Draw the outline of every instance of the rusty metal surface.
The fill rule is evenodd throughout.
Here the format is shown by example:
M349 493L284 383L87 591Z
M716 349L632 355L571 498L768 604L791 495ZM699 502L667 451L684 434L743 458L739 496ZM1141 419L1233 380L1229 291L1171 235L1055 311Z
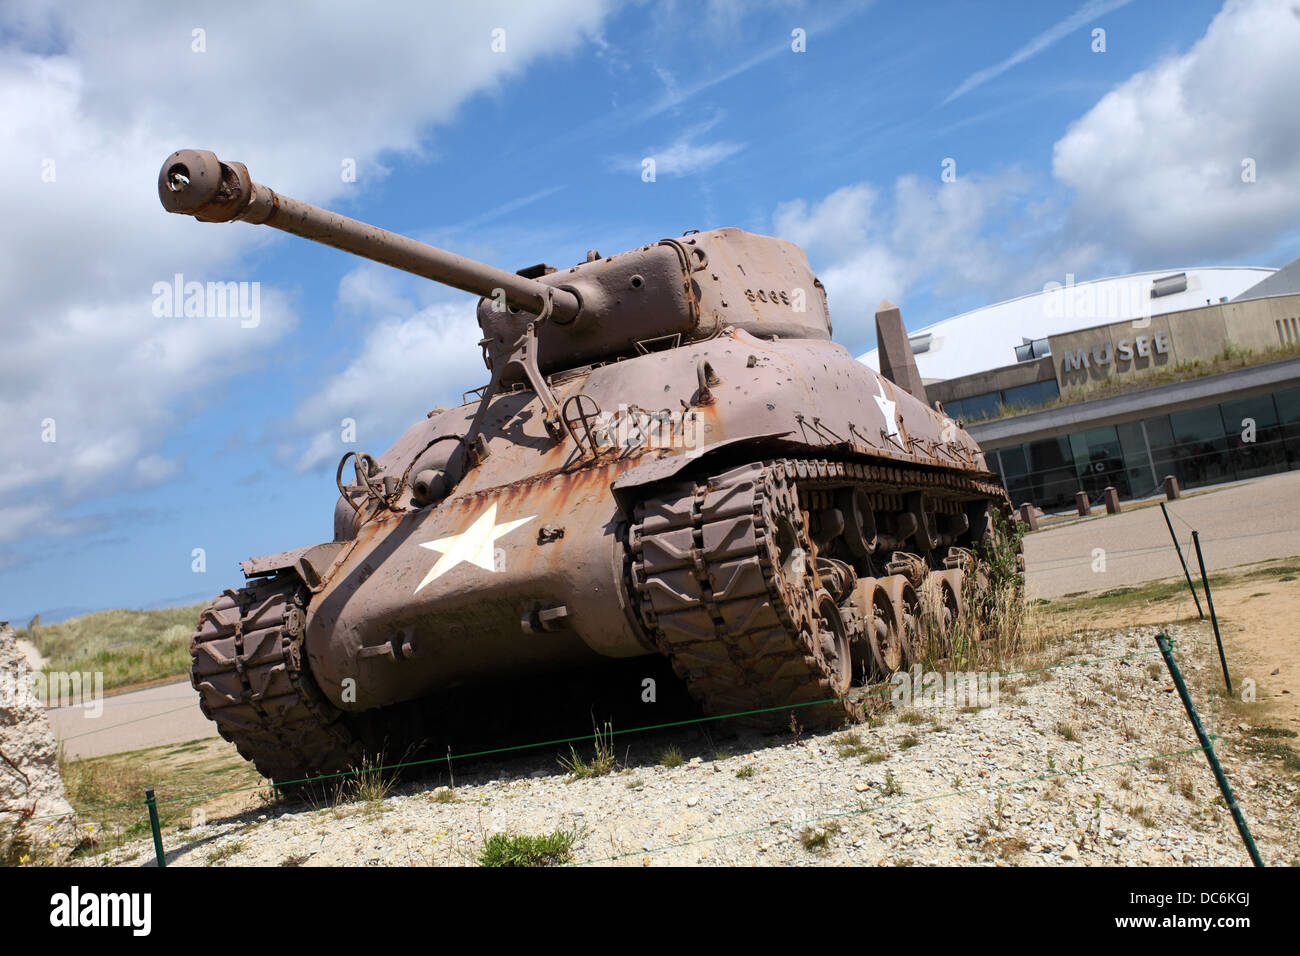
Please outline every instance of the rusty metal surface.
M508 679L575 671L602 660L664 654L696 698L713 711L792 705L838 695L919 655L918 621L945 618L925 603L960 556L990 532L989 509L1010 507L977 445L959 425L864 365L832 340L825 294L801 249L781 240L727 228L691 234L567 267L505 272L279 195L209 152L173 153L159 174L159 194L166 209L210 221L263 223L479 294L480 350L490 381L459 407L432 411L383 453L347 456L339 465L333 541L244 562L249 588L228 592L207 612L193 643L196 681L211 717L268 773L313 772L354 759L361 742L340 732L362 718L382 731L388 711ZM804 719L839 720L857 712L843 702L809 710Z

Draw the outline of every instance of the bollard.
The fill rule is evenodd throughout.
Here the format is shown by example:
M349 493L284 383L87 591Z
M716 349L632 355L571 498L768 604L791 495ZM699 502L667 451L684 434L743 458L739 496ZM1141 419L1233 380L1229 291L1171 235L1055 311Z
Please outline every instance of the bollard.
M1180 488L1177 478L1173 475L1166 475L1163 481L1164 491L1167 500L1173 501L1180 498Z
M148 788L145 793L158 868L165 867L165 854L163 848L158 814L154 791Z
M1020 521L1026 524L1031 532L1038 530L1038 521L1033 506L1028 503L1023 503L1019 508Z
M1088 493L1081 491L1076 494L1076 504L1079 516L1088 516L1091 511L1091 506Z
M1103 493L1107 514L1117 514L1121 512L1121 507L1117 490L1112 485L1105 488Z

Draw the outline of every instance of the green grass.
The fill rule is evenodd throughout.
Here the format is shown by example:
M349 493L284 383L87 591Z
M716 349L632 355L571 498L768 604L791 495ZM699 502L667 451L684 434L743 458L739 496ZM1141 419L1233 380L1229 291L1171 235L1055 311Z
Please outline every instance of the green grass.
M547 835L535 836L508 834L493 834L485 843L479 857L479 864L485 867L527 867L564 865L572 861L573 857L572 849L581 836L575 831L556 830Z
M79 822L90 830L88 842L74 856L98 853L149 835L150 827L146 808L141 805L145 788L155 788L161 828L166 838L170 832L193 821L193 811L204 802L173 799L187 795L253 787L268 782L227 743L216 739L180 746L170 745L110 756L80 760L60 760L60 769L69 801L77 812Z
M1049 612L1067 614L1084 611L1102 611L1116 613L1156 602L1186 599L1188 616L1195 615L1195 607L1183 578L1170 578L1131 586L1124 586L1097 593L1075 592L1051 601L1046 606ZM1294 559L1264 562L1259 566L1240 569L1215 571L1212 576L1212 587L1216 589L1252 581L1283 581L1300 572L1300 563ZM1197 592L1204 606L1204 595L1198 581Z
M881 788L881 793L885 796L897 796L903 794L903 790L894 777L891 771L887 769L885 773L885 777L884 782Z
M680 767L684 762L684 757L678 747L672 745L659 751L656 755L656 761L661 765L667 768L673 768Z
M887 759L886 755L860 742L859 736L855 733L845 733L831 739L832 744L836 747L837 755L844 759L858 757L862 763L876 763Z
M1058 721L1054 726L1054 730L1064 739L1071 742L1075 742L1079 740L1077 730L1072 723L1065 721Z
M334 801L336 805L358 802L373 804L379 803L387 797L397 782L396 772L382 769L384 765L383 756L376 758L366 758L360 767L339 779L335 787Z
M577 779L589 778L607 775L617 768L618 764L614 753L612 724L607 722L604 727L594 727L593 744L593 757L589 760L583 759L571 744L569 757L559 756L558 761L561 768Z
M244 849L244 844L240 841L234 841L223 846L207 855L206 860L207 865L211 866L223 863Z
M827 850L830 844L831 834L827 828L807 826L802 829L800 836L800 840L805 849L811 852L821 852Z
M742 779L749 779L755 776L756 772L756 769L754 765L750 764L738 769L735 773L735 777Z
M1285 769L1292 773L1300 773L1300 754L1292 747L1282 742L1279 738L1294 738L1297 733L1281 728L1261 727L1250 730L1248 738L1242 742L1248 752L1261 756L1270 757L1280 761Z
M187 674L190 666L189 642L204 604L190 607L143 611L115 610L97 612L57 624L40 625L16 632L17 638L30 641L46 660L45 669L50 672L103 673L105 690L171 677L181 677Z

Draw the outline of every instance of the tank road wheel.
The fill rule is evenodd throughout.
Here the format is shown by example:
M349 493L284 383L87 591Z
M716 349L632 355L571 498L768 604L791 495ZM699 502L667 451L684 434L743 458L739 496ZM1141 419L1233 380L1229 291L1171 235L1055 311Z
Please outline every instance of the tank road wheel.
M919 600L916 592L907 578L901 575L892 575L881 580L881 587L893 607L898 634L897 639L901 645L906 665L921 663L925 653L925 636L921 621Z
M844 517L845 526L842 535L846 546L851 554L858 559L870 558L876 548L878 539L876 523L869 496L861 484L840 491L837 496L837 504Z
M745 714L745 723L773 731L788 728L792 714L800 725L835 724L860 715L861 702L842 699L852 678L849 629L830 594L817 589L810 565L811 542L794 487L794 468L789 462L744 465L710 479L670 487L636 506L628 535L629 581L644 626L703 709L713 714Z
M958 569L940 572L933 572L926 576L920 594L921 622L928 643L946 653L951 650L955 627L960 616L961 599L960 594L962 572Z
M827 590L818 590L816 600L819 650L828 669L832 688L837 697L847 693L852 683L853 671L849 630L844 620L839 607Z
M858 581L854 591L854 600L864 621L863 638L856 650L854 660L856 669L877 679L886 679L903 666L904 656L902 639L903 631L895 606L877 578L863 578Z

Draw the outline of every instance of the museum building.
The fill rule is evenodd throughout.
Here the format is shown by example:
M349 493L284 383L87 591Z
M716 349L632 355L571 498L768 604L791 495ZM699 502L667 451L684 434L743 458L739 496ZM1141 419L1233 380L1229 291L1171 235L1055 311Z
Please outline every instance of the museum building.
M1300 468L1300 259L1279 270L1227 267L1144 273L1079 283L1049 283L1041 292L978 309L906 334L926 399L963 424L987 453L988 462L1002 477L1016 505L1027 502L1047 511L1072 509L1079 490L1097 502L1108 485L1127 499L1157 494L1166 475L1174 475L1184 489ZM879 371L879 348L859 358Z

